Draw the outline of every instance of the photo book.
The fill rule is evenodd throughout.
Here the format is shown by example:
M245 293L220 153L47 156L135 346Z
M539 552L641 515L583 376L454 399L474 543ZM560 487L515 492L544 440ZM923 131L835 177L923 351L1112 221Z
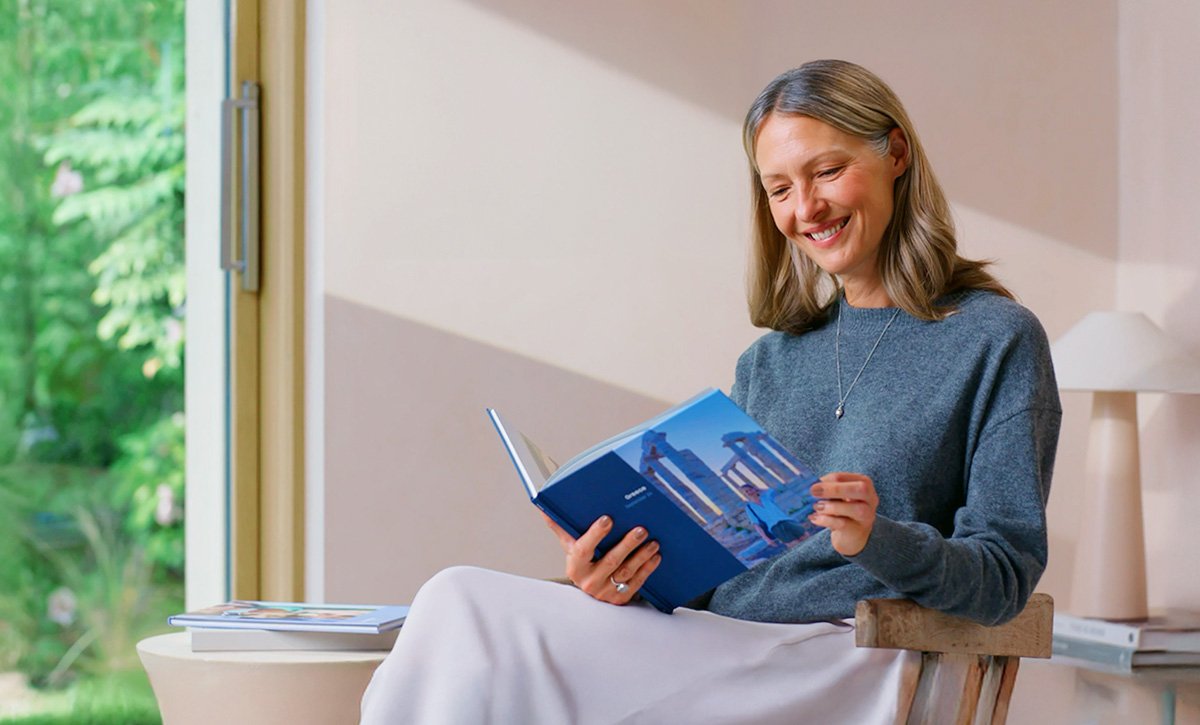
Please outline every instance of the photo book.
M1054 618L1054 635L1058 637L1137 650L1151 650L1200 653L1200 612L1176 609L1170 609L1141 620L1117 621L1077 616L1066 613L1055 613Z
M344 632L306 631L285 631L245 629L191 628L191 651L196 652L266 651L390 651L395 642L400 629L394 629L375 634Z
M1200 668L1200 652L1156 650L1145 650L1065 637L1055 633L1052 642L1052 659L1082 668L1108 672L1128 673L1156 668Z
M596 445L559 465L495 409L486 409L533 503L576 538L602 515L611 515L614 525L597 550L599 557L635 527L643 526L660 546L661 563L640 591L643 598L665 613L692 601L727 580L798 545L820 529L807 520L815 502L808 489L818 480L813 470L774 439L720 390L709 389L653 418Z
M237 600L168 617L168 624L191 628L192 651L269 650L361 650L390 649L409 611L407 606L354 605Z

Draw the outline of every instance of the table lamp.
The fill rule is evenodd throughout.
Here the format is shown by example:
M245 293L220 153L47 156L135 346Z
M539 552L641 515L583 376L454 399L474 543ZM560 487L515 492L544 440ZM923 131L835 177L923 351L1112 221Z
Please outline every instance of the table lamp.
M1090 312L1051 347L1058 385L1063 390L1093 391L1093 399L1085 472L1082 522L1075 559L1070 612L1078 616L1118 620L1144 619L1148 616L1146 584L1136 393L1140 391L1200 393L1200 362L1141 313L1123 312Z

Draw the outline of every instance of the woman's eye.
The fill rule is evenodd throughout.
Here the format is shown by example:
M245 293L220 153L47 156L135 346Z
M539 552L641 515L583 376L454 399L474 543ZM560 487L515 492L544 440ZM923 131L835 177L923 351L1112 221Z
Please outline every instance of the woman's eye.
M777 188L768 190L768 194L770 198L774 199L778 199L783 197L788 191L788 187L779 187Z
M839 174L843 169L845 167L838 166L822 170L816 175L820 178L832 178Z

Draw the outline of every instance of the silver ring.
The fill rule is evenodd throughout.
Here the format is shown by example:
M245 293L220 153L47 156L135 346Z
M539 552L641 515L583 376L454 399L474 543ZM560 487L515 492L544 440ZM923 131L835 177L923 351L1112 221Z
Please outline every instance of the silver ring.
M618 594L622 594L628 591L629 587L628 583L624 582L618 582L610 575L610 581Z

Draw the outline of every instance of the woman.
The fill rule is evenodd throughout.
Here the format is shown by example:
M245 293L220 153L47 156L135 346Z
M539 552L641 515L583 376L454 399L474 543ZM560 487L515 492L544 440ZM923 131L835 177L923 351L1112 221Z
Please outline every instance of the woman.
M901 103L882 81L858 65L819 60L780 75L760 95L745 118L744 140L752 171L755 229L749 298L752 322L771 329L740 357L732 397L778 439L826 474L810 490L819 499L809 521L828 530L720 586L704 601L669 616L630 602L661 559L650 532L635 530L596 562L590 555L612 524L603 517L577 540L550 522L566 553L566 572L578 590L467 567L445 571L424 586L392 654L379 670L364 699L364 722L891 722L900 672L911 653L854 649L851 630L836 621L851 617L857 599L906 596L923 605L993 624L1019 613L1046 565L1045 510L1061 414L1045 334L1037 321L979 263L959 257L947 204Z
M801 510L791 514L784 510L776 500L777 491L773 489L761 489L756 485L747 483L739 487L746 499L744 506L747 516L764 543L771 547L805 538L813 531L802 522L805 516L812 513L812 502L806 501Z

